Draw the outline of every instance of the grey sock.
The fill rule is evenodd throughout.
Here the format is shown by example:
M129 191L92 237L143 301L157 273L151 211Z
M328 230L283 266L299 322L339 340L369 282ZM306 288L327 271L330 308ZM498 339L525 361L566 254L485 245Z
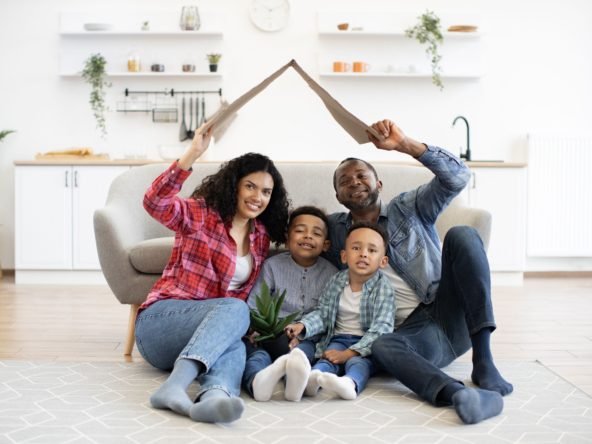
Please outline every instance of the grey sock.
M452 397L452 403L458 415L465 424L475 424L491 417L499 415L503 409L503 397L498 393L493 391L469 388L467 387L456 392Z
M150 398L150 402L153 407L159 409L169 409L183 415L188 416L193 403L186 391L189 386L198 375L200 370L200 363L196 361L188 359L179 359L176 363L169 377Z
M241 398L235 397L231 397L222 390L216 389L212 389L203 393L199 400L190 409L189 415L193 421L211 423L226 423L234 421L240 418L244 410L244 404Z

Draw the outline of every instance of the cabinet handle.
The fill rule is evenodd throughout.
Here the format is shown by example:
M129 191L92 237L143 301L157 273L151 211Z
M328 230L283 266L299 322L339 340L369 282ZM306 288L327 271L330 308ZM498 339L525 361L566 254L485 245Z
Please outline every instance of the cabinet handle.
M67 169L65 172L65 187L68 188L69 186L69 172Z
M472 184L472 189L476 189L476 174L474 171L472 174L473 183Z
M78 170L74 171L74 187L78 188L78 171L76 171Z

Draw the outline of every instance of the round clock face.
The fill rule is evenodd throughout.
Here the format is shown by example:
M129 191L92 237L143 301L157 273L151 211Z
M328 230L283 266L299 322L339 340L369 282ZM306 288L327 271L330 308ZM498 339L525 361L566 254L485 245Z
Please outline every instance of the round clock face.
M252 0L250 8L250 17L253 24L263 31L273 32L274 31L278 31L286 27L289 21L290 5L288 0Z

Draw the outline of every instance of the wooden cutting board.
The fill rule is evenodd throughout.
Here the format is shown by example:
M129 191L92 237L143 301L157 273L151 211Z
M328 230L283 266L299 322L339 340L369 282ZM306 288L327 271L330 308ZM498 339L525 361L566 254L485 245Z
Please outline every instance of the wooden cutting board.
M478 28L478 27L473 25L453 25L446 29L450 32L476 32Z

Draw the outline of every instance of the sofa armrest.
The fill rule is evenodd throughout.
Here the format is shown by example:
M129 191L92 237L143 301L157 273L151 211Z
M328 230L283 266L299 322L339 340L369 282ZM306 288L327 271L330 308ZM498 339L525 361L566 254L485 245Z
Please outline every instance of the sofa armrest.
M447 231L454 226L465 225L475 228L479 234L483 242L485 250L487 251L490 239L492 219L491 213L486 210L482 209L459 205L455 205L448 208L441 214L436 223L437 229L442 241Z
M94 211L94 227L99 259L102 271L109 286L116 297L123 304L139 304L143 302L154 283L160 276L160 274L147 274L139 273L132 265L129 259L129 251L131 247L142 240L141 227L133 227L133 221L124 211L120 211L114 206L108 206Z

